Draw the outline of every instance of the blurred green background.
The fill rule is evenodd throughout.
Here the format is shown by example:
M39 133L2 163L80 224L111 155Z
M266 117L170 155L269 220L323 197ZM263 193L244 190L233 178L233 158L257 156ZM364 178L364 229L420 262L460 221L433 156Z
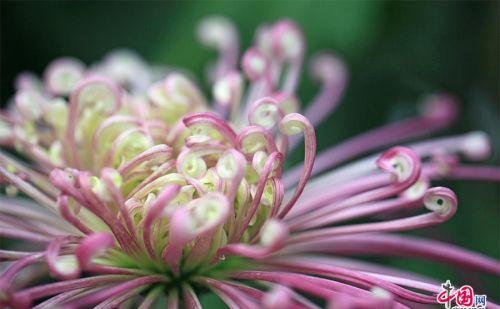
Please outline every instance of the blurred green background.
M494 141L495 153L489 164L499 165L500 118L499 111L499 49L499 1L454 2L309 1L188 1L184 2L138 1L75 1L71 2L25 1L1 1L0 98L3 105L13 93L13 81L16 74L26 69L41 73L46 64L56 57L71 56L79 58L88 64L101 59L107 51L120 47L135 49L148 61L182 67L192 71L202 84L203 65L216 55L198 44L195 37L196 23L204 16L215 14L228 16L234 21L241 33L243 47L249 47L254 31L259 24L285 17L293 19L303 27L307 41L307 56L321 50L332 50L345 59L350 71L349 86L341 107L317 129L320 150L369 129L416 113L416 102L424 95L436 91L446 91L456 95L462 103L462 117L453 127L444 133L457 133L480 129L489 133ZM445 183L457 192L460 200L459 212L452 221L435 228L415 233L441 239L499 258L500 254L500 186L494 183L453 182ZM478 281L476 276L464 270L455 271L446 266L406 259L384 259L378 261L413 270L445 280L449 278L458 283L470 283L478 290L488 292L488 298L499 299L500 283L498 277L479 277L485 281ZM306 69L299 93L304 104L315 94L316 86L309 80ZM301 160L298 153L293 160Z

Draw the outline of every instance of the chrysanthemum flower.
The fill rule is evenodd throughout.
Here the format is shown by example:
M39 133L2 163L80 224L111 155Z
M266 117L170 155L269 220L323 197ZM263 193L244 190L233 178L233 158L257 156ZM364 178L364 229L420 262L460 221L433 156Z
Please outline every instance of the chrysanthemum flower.
M321 83L321 90L304 111L300 111L296 90L302 68L305 44L301 31L292 21L284 20L259 28L254 46L244 52L238 72L239 41L232 24L218 17L202 22L199 33L203 42L220 50L219 58L208 72L213 91L212 100L206 99L195 83L181 71L149 66L132 52L114 52L102 62L90 67L73 58L58 59L49 65L41 80L29 73L21 74L16 84L18 93L0 119L0 141L31 161L27 164L2 151L0 158L0 171L7 193L0 202L0 237L19 240L0 250L0 258L6 265L0 279L0 304L15 308L79 308L83 307L112 308L126 304L150 309L159 299L166 299L169 308L200 308L199 294L213 292L232 308L315 308L326 304L332 308L403 308L435 303L440 283L414 274L348 258L368 254L421 258L500 275L500 262L445 243L392 234L436 225L450 219L457 210L457 196L445 187L430 187L433 181L444 178L500 181L499 168L462 164L461 159L480 160L489 155L489 143L485 134L476 132L390 148L385 152L352 162L352 158L444 128L457 116L455 100L448 95L434 95L425 100L421 115L362 134L317 155L314 127L336 108L346 84L347 72L342 60L326 52L312 59L311 74ZM303 142L305 151L303 165L282 171L287 154ZM40 281L49 274L55 281ZM363 218L372 218L368 223L357 223ZM309 176L323 174L308 182ZM20 192L32 199L21 198Z

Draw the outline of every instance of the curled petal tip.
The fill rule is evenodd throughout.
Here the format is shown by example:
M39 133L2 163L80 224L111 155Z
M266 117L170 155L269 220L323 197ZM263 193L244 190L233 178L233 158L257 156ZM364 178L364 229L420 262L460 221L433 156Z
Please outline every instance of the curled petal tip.
M233 145L236 139L236 134L229 124L223 120L212 113L206 112L202 113L197 113L184 117L182 120L185 126L190 129L193 135L209 135L215 138L214 134L219 136L226 142L228 142Z
M223 225L229 214L229 202L225 196L216 192L211 192L193 201L186 207L177 208L172 213L170 225L170 236L169 246L179 249L186 243L203 234L209 232L222 225Z
M177 161L177 171L182 174L189 178L200 178L204 176L207 170L207 166L205 161L198 154L194 152L189 149L184 149L179 155Z
M265 247L271 247L275 248L283 244L288 234L288 229L285 224L278 220L274 219L271 219L265 223L261 230L260 239L260 244Z
M240 74L236 72L231 72L215 82L213 89L213 95L216 100L220 103L224 105L228 105L233 102L235 103L240 100L241 95L243 88L243 80Z
M282 92L277 92L271 95L278 102L278 104L285 114L294 113L299 111L300 107L300 103L298 98L294 95Z
M37 93L31 90L27 89L28 90L22 90L17 92L15 96L15 102L17 109L22 116L28 120L35 120L39 118L42 114L42 108L44 104L44 99Z
M310 123L308 119L302 115L297 113L291 113L282 118L280 125L280 130L284 133L288 135L294 135L299 134L303 132L306 134L309 132L304 132L306 128L310 128L314 127Z
M64 188L71 187L75 185L76 181L76 176L75 171L68 169L63 170L59 169L55 169L50 172L49 179L54 186L61 190L64 190Z
M110 234L102 232L97 232L99 233L94 233L86 237L81 243L75 251L78 262L82 269L85 269L89 267L91 263L91 259L95 256L99 255L103 253L114 245L114 238Z
M113 185L114 184L117 188L120 188L122 184L123 181L121 176L119 172L116 170L112 168L104 168L101 173L101 177L104 179L109 179Z
M491 145L490 140L487 134L480 131L468 133L462 143L462 150L464 154L468 159L476 161L479 160L483 160L487 158L491 155Z
M58 59L49 64L44 74L44 82L50 92L55 95L68 95L77 84L83 77L85 73L85 67L83 63L76 59L67 57Z
M269 154L270 153L277 151L277 147L275 143L271 134L266 130L259 126L248 126L241 131L236 140L237 149L246 155L251 155L257 151L265 148Z
M74 255L64 255L58 257L57 262L55 262L51 271L55 276L61 279L65 280L78 278L80 275L80 270L77 259Z
M16 76L15 84L15 88L17 91L21 90L38 89L41 87L40 82L37 76L31 72L27 71L23 72L22 72Z
M276 100L270 97L265 97L258 100L251 105L250 110L248 116L249 123L252 125L257 125L262 127L268 130L272 129L284 115Z
M272 43L272 47L275 53L280 56L287 59L296 59L302 56L305 46L305 42L303 34L301 30L297 24L290 20L286 19L277 22L273 28L272 36L273 40Z
M420 159L416 153L412 149L405 147L401 146L397 146L390 149L383 154L376 162L379 168L388 172L392 173L396 178L398 182L413 182L417 180L420 173L420 169L421 163Z
M168 75L164 82L165 87L164 90L168 98L174 103L180 104L179 103L194 107L206 104L205 103L205 99L194 82L186 76L180 73L175 72Z
M197 30L197 34L200 41L206 45L214 48L223 49L228 47L233 41L237 34L236 30L232 22L228 19L224 17L220 16L214 16L203 19L200 23Z
M81 272L81 268L76 256L72 254L68 255L59 255L62 245L68 242L62 238L57 238L52 240L48 247L45 254L46 260L51 274L57 278L65 280L78 278Z
M459 114L459 105L457 100L453 96L445 94L436 94L428 97L423 103L423 114L430 119L444 122L449 123L453 121L458 118Z
M434 187L427 190L423 198L425 207L430 210L436 213L445 218L451 218L455 214L457 210L458 200L454 192L448 188L442 187Z
M265 162L266 162L268 157L265 151L258 151L254 153L252 160L252 165L255 170L259 174L263 172L265 166Z
M345 83L347 76L347 69L343 61L339 58L327 52L322 53L318 54L311 60L310 70L311 68L311 76L318 80L324 80L333 83Z
M220 193L215 192L211 192L197 200L193 206L193 218L198 224L200 229L210 229L221 224L223 224L229 213L229 203L226 197Z
M71 93L70 100L72 104L76 104L79 106L90 106L95 109L108 113L118 110L121 105L121 88L112 80L108 78L100 76L89 76L79 81Z
M219 159L216 166L216 170L218 175L223 179L229 180L234 178L238 175L242 176L245 171L247 163L245 157L241 153L234 149L230 149L223 154Z
M152 73L149 67L137 53L131 50L125 49L118 49L109 53L104 60L101 66L97 68L97 72L98 72L110 77L122 86L132 92L141 91L147 88L147 86L151 83L153 78Z
M249 48L244 54L242 58L241 64L243 71L248 78L253 81L261 78L266 75L269 68L269 61L265 55L260 51L256 48Z

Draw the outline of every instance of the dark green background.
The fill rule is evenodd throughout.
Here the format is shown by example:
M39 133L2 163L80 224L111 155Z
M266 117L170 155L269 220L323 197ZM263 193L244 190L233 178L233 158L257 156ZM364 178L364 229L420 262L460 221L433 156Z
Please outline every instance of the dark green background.
M135 49L149 61L187 68L201 79L204 64L215 56L214 52L204 48L196 42L194 33L197 21L206 15L219 14L232 18L241 32L243 47L249 47L255 28L261 23L285 17L294 19L303 27L306 35L308 56L319 50L333 50L346 60L351 76L347 93L339 110L317 129L320 150L370 128L414 114L416 110L415 103L418 98L433 91L445 91L455 94L461 101L463 114L459 122L445 133L456 133L479 129L487 131L496 142L494 158L488 162L499 166L498 145L500 138L499 93L499 2L455 2L295 1L161 2L89 1L55 2L1 1L1 78L0 97L3 104L12 95L14 74L27 69L40 73L46 64L56 57L70 55L89 63L100 59L107 51L119 47ZM500 254L500 236L499 223L500 189L497 183L452 182L446 184L456 191L460 200L459 212L453 220L439 227L417 232L464 246L498 258ZM405 259L378 259L381 261L444 279L450 278L458 284L467 282L488 293L489 298L499 299L500 284L498 278L482 276L488 283L485 287L467 271L453 271L448 267ZM315 86L305 74L299 93L304 103L314 95ZM293 159L300 160L297 153Z

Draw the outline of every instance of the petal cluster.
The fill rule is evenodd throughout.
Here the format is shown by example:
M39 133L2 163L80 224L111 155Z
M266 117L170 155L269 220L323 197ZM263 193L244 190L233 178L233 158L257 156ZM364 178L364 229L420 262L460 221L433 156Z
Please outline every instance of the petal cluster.
M302 71L306 44L304 35L296 23L286 19L258 28L253 45L240 56L238 34L230 22L218 16L202 21L198 33L202 42L219 50L219 57L206 74L213 91L211 98L205 97L198 84L180 70L151 65L130 51L116 51L90 67L73 58L61 58L48 65L41 79L30 73L22 73L16 82L17 91L8 108L0 113L0 144L16 149L31 165L0 151L0 180L5 184L7 196L0 197L0 236L29 243L0 249L0 259L7 265L0 278L0 304L17 308L85 307L112 308L126 303L149 309L164 295L170 307L200 308L199 294L210 290L232 308L315 308L319 305L336 308L408 308L417 303L434 304L439 287L434 280L353 259L355 255L371 254L418 257L500 275L500 262L451 245L394 234L440 224L452 218L459 204L453 190L431 184L440 179L468 179L500 182L499 168L462 164L463 159L480 160L489 155L489 140L480 132L429 140L405 146L392 146L446 127L458 116L456 99L442 93L425 98L421 114L356 136L317 155L315 127L336 109L347 83L347 67L337 56L325 52L314 57L310 65L312 77L321 83L318 93L302 112L296 92ZM297 166L284 171L287 156L303 143L305 160ZM57 282L32 285L40 276L51 275ZM355 158L391 146L388 150L360 159ZM15 197L19 191L31 199Z

